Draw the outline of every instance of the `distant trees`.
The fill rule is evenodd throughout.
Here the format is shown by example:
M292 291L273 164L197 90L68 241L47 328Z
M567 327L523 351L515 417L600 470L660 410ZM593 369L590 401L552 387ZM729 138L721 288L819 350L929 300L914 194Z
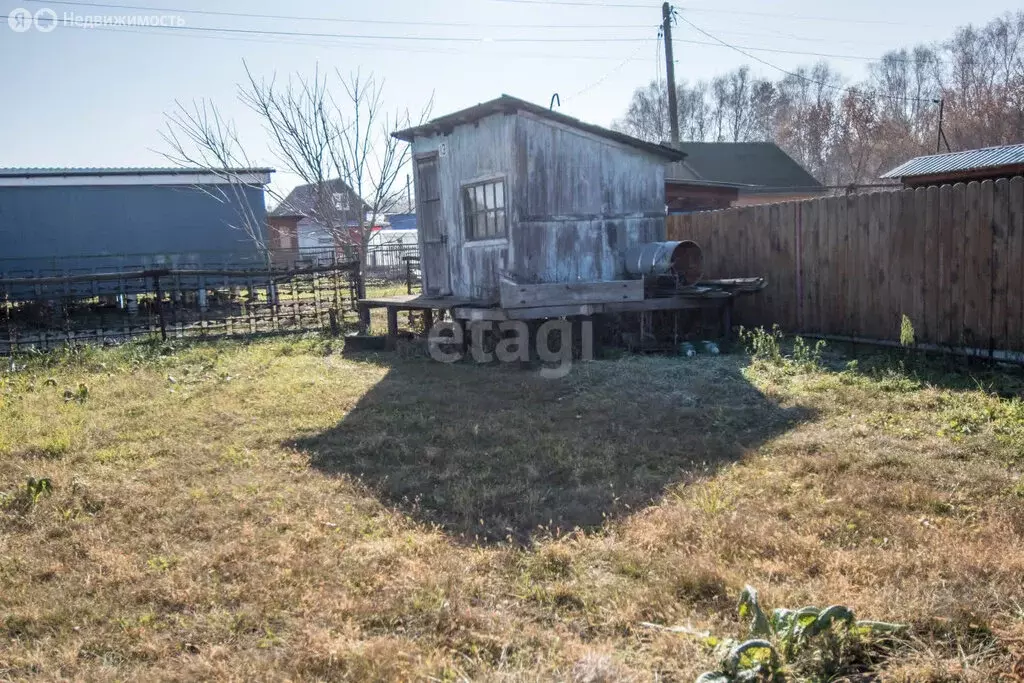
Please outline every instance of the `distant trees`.
M954 150L1024 141L1024 10L996 18L983 27L963 26L945 43L889 51L872 67L868 78L862 83L850 83L826 61L800 68L776 81L756 79L746 65L706 82L677 83L678 118L682 139L694 141L774 141L827 185L875 182L880 173L908 158L936 151L939 99L944 100L944 131L950 147ZM667 140L669 127L667 101L664 88L653 82L635 91L624 116L613 125L622 131L649 140Z

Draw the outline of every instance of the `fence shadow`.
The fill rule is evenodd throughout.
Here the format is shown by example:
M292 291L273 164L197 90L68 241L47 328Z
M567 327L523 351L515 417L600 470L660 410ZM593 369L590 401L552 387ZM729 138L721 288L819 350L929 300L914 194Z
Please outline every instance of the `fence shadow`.
M308 453L314 466L328 473L356 476L377 492L381 499L424 522L438 524L450 534L470 540L525 542L542 527L564 531L599 527L606 519L630 513L658 498L669 484L706 474L740 458L744 452L812 417L810 409L778 407L742 377L743 359L730 357L690 359L637 358L580 364L564 379L544 379L535 371L509 367L476 366L468 362L446 365L427 360L393 360L385 378L368 391L342 421L326 431L292 440L287 444Z

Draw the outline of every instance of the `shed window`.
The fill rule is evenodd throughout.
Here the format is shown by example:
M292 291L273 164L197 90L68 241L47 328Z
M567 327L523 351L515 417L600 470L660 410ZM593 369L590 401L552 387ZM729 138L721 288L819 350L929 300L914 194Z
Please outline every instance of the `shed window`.
M476 240L500 238L506 236L505 189L503 180L494 180L462 187L467 240Z

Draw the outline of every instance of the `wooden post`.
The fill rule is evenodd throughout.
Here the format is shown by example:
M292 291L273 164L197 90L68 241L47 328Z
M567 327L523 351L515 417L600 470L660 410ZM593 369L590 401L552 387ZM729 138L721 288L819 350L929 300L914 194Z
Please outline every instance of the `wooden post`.
M370 313L370 309L368 305L363 303L357 303L359 318L359 330L361 334L367 334L370 329L371 318Z
M423 322L424 330L425 334L429 335L430 330L433 326L433 310L428 308L423 310Z
M154 275L155 302L158 318L161 336L161 341L166 341L167 337L166 330L166 324L162 302L162 292L160 284L160 279L158 275Z
M672 8L668 2L664 2L662 6L663 24L663 33L665 48L667 84L671 142L677 145L680 141L674 68L673 46L671 30L672 18Z
M592 325L593 347L592 345L594 360L603 358L603 338L606 326L606 319L604 314L596 314L591 317Z
M387 327L386 350L394 350L396 346L398 330L398 309L393 306L386 307L387 317Z
M722 338L725 343L731 343L732 339L732 315L735 298L730 296L721 307L720 316Z
M340 328L338 318L338 309L333 307L328 310L329 318L330 332L331 336L338 336L340 333Z

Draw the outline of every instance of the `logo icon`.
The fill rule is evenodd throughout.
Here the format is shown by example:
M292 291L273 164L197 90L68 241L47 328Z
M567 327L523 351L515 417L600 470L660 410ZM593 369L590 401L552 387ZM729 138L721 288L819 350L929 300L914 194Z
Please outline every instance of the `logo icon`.
M21 33L28 31L33 25L33 16L29 11L23 8L16 8L9 13L8 18L8 23L11 30Z
M35 23L37 30L43 33L48 33L54 30L57 25L57 15L55 11L49 8L44 8L37 11L35 15Z

